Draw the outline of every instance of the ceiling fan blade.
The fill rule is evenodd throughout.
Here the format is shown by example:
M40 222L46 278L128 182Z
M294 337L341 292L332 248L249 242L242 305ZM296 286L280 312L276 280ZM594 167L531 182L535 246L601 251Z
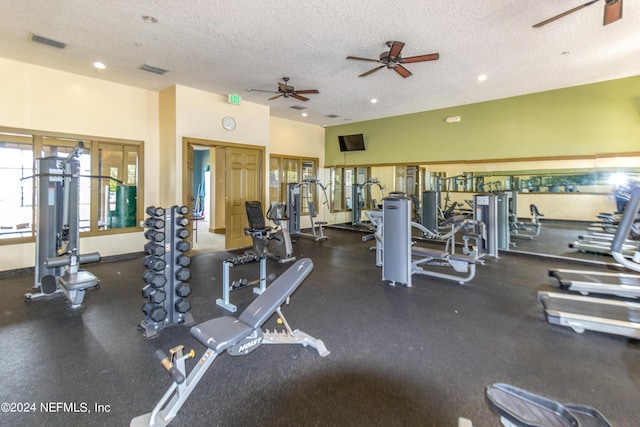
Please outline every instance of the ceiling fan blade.
M541 22L534 25L533 26L534 28L538 28L561 18L568 15L597 2L601 0L591 0L591 1L567 11L546 20Z
M389 57L392 58L398 58L405 44L403 42L393 41L391 44L389 52Z
M296 90L295 93L298 94L319 94L319 91L315 89L310 89L308 90Z
M357 60L366 61L375 62L379 62L379 60L375 59L364 58L352 56L349 56L345 59Z
M303 101L307 101L310 99L299 95L296 93L292 93L290 96L296 99Z
M364 77L369 75L375 72L376 71L380 70L380 69L385 67L387 65L381 65L381 66L374 68L358 76L360 77Z
M393 69L404 78L406 78L412 75L412 73L407 69L401 65L399 64L397 64Z
M279 93L276 91L270 90L252 89L247 89L247 91L252 92L257 92L274 93Z
M438 53L434 53L432 54L431 54L416 56L406 58L402 58L398 61L401 63L412 63L417 62L430 61L439 59L439 55Z
M604 10L604 18L603 25L607 25L617 21L622 18L622 0L619 0L615 2L606 2Z
M269 100L273 100L283 96L283 94L279 94L279 95L274 96L270 98L267 99Z

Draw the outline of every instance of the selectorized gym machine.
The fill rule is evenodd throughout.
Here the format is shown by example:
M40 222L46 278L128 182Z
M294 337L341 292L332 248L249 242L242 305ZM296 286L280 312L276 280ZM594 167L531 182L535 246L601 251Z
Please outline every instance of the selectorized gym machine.
M173 381L151 412L137 417L131 420L130 427L153 426L165 426L171 422L205 374L215 359L225 351L232 356L244 356L259 348L263 344L297 344L305 347L310 346L316 349L321 357L327 357L330 353L323 342L297 329L292 329L281 311L281 306L289 301L292 294L310 273L314 267L311 259L300 259L280 276L237 317L226 316L212 319L191 328L191 335L207 348L187 376L186 361L195 357L195 350L184 352L184 346L178 346L171 349L168 357L162 350L156 351L156 356L170 375ZM263 331L261 326L275 314L279 315L285 331Z
M328 198L326 192L326 188L316 177L307 177L299 183L292 183L287 185L287 206L288 224L287 229L290 234L311 237L317 241L327 239L323 232L323 226L328 223L325 221L316 221L317 213L313 197L319 187L324 197L322 204L328 203ZM309 215L311 223L312 236L301 232L301 190L305 193L309 199L308 204Z
M68 158L50 157L40 158L36 160L37 204L36 252L34 292L24 294L27 302L32 300L57 294L64 294L71 303L73 309L81 306L87 289L100 286L98 278L91 273L79 267L82 263L100 261L100 254L96 252L80 255L79 244L79 201L80 157L84 148L84 143L80 141Z
M249 227L244 230L246 235L252 236L253 246L253 250L257 257L267 256L275 259L282 263L290 262L295 260L291 239L288 231L282 227L282 222L287 219L284 213L285 207L284 203L273 203L267 213L267 219L271 220L277 227L266 226L261 203L258 201L246 201L245 206Z
M365 191L367 191L368 199L370 202L372 211L378 209L374 200L372 200L370 192L371 186L375 185L379 188L382 195L384 198L384 186L379 182L377 178L372 178L361 184L354 183L352 187L352 195L353 199L352 208L352 225L366 225L362 223L362 210L365 206Z

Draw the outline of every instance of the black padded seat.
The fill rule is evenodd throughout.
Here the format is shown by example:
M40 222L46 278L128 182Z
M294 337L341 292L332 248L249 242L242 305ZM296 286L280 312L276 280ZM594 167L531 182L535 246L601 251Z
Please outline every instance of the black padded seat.
M192 327L190 331L191 335L204 345L218 353L222 352L236 343L251 333L252 327L233 317L227 316L215 318Z

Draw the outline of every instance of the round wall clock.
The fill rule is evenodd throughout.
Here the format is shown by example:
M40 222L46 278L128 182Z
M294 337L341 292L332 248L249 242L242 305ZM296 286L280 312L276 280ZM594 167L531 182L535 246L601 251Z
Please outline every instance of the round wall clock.
M230 116L227 116L222 119L222 125L225 130L229 131L233 131L236 127L236 122L234 118Z

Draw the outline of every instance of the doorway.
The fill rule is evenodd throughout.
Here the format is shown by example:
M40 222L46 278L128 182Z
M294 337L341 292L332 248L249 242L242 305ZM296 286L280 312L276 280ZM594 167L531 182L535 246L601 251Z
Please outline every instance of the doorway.
M244 229L247 225L244 202L250 200L264 201L263 175L264 167L264 147L253 146L192 138L183 138L183 203L192 209L193 231L191 237L192 253L207 253L251 246L251 239L244 234Z

